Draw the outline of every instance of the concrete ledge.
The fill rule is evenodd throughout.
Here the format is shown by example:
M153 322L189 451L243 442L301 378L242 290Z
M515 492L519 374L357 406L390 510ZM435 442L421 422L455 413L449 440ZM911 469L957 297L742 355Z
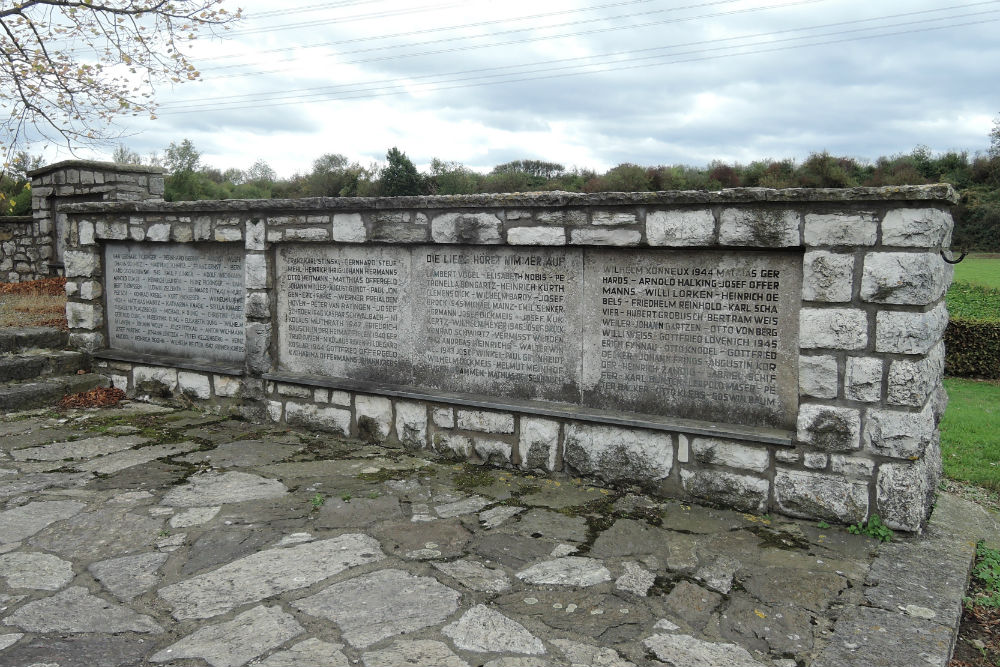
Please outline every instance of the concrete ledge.
M116 361L121 361L156 366L202 371L225 375L241 376L245 373L242 367L223 364L208 360L177 358L171 358L155 355L150 355L117 350L104 349L97 351L91 355L95 358Z

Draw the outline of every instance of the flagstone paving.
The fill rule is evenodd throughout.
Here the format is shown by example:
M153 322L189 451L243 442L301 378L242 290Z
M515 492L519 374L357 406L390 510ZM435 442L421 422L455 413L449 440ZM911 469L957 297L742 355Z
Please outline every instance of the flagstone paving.
M998 531L996 518L974 505L943 495L926 536L901 536L886 546L836 527L698 506L595 485L587 480L443 463L430 452L412 453L159 406L127 404L115 410L23 413L0 418L0 665L232 667L366 666L545 667L727 667L946 664L975 538Z

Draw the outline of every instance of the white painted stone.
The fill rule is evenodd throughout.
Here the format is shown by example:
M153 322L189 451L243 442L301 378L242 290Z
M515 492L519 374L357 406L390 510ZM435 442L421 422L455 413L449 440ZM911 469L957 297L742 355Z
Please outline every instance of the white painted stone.
M876 314L876 352L903 354L925 354L940 341L949 320L946 304L942 301L932 310L922 313L881 310Z
M644 640L643 644L655 654L658 659L670 665L689 667L764 667L763 663L758 662L743 648L735 644L706 642L688 635L668 634L656 634Z
M560 426L558 422L548 419L529 417L520 418L519 453L522 468L531 470L536 469L551 471L556 471L558 448L559 432Z
M507 506L500 506L484 511L479 514L479 519L484 528L489 529L495 528L502 524L512 517L525 511L525 507Z
M800 405L797 421L797 440L829 452L851 451L860 448L861 417L858 409L811 404Z
M11 457L17 461L61 461L67 459L80 459L101 456L128 449L147 442L146 438L135 436L117 437L105 435L92 438L67 442L60 442L41 446L17 449L10 452Z
M0 545L19 542L39 532L54 522L70 518L80 512L86 507L82 502L68 501L54 501L32 502L0 512Z
M953 267L945 262L937 252L917 253L891 252L875 252L866 255L864 262L860 295L863 300L875 303L892 304L925 305L933 303L943 296L951 282Z
M576 423L566 425L564 461L579 473L596 475L608 481L647 481L663 479L669 475L673 461L673 445L671 436L665 433L607 426L597 426Z
M442 623L457 610L461 594L430 577L415 576L397 569L387 569L360 576L335 584L316 594L290 603L295 607L309 615L334 621L339 625L342 637L354 647L363 648L387 638L416 631Z
M242 240L242 231L240 228L231 226L220 226L215 229L214 236L214 240L218 242L234 242Z
M70 583L74 577L72 563L61 559L51 554L39 553L14 552L0 555L0 576L6 580L7 586L13 589L25 588L29 589L55 591L60 589Z
M844 213L823 214L809 213L805 214L804 236L806 246L874 246L877 236L877 224L874 213L867 212L861 213Z
M245 229L245 249L252 251L263 251L265 247L267 221L262 219L255 220L251 219L246 222Z
M690 459L690 445L688 436L679 433L678 438L678 442L677 459L678 463L688 463Z
M435 425L442 428L451 428L455 427L454 412L452 408L432 408L432 419Z
M161 579L157 573L168 558L168 553L151 552L109 559L91 564L88 568L89 572L120 600L127 602L156 586Z
M874 454L899 459L917 459L923 457L927 447L931 445L936 429L932 407L929 403L921 412L909 412L887 409L868 409L863 438L863 443L866 449Z
M390 432L392 424L392 401L386 397L365 395L360 394L355 396L355 410L359 428L361 428L362 418L370 419L377 431L369 435L375 435L381 440L387 438Z
M758 208L726 208L721 212L719 239L720 245L767 247L786 247L799 245L799 215L796 211Z
M396 438L405 446L416 449L421 449L427 447L427 409L424 404L404 401L397 401L395 405L396 419Z
M285 422L291 426L297 426L347 435L350 433L351 415L350 410L335 408L320 408L313 404L301 404L290 401L285 405Z
M375 538L357 534L346 534L335 538L286 547L267 549L234 561L217 569L162 588L157 593L172 609L172 615L179 620L208 618L245 604L255 602L289 591L308 587L352 567L377 562L386 558Z
M208 522L218 514L222 506L213 506L211 507L193 507L172 516L169 521L169 525L173 528L183 528L201 525Z
M623 563L624 573L615 580L615 589L627 592L643 597L647 596L649 588L654 584L656 575L640 566L639 564L631 561L627 561Z
M338 390L331 390L329 402L332 404L345 407L349 407L352 402L352 397L349 392Z
M848 302L852 300L854 266L855 260L853 255L834 253L823 251L807 251L804 256L803 267L802 300L807 301L832 302Z
M145 391L152 391L160 389L172 392L177 389L177 373L176 369L160 367L133 366L133 385L138 389Z
M566 236L565 229L561 227L517 227L507 230L507 242L511 245L536 246L561 246L566 244Z
M820 349L855 350L864 348L868 342L868 319L866 311L849 308L802 308L800 312L799 325L799 344L802 349Z
M201 628L150 657L151 662L165 662L198 657L214 667L240 667L255 658L305 632L291 615L285 612L279 607L266 607L262 605L246 611L230 621Z
M501 221L496 215L489 213L450 212L434 217L431 222L431 234L435 243L494 244L499 244L503 242L500 231Z
M164 495L161 504L174 507L205 507L259 499L280 497L287 493L287 488L280 481L238 471L208 472L192 475L186 484L174 487Z
M707 464L721 465L759 472L763 472L767 470L770 458L768 450L762 446L750 446L731 441L713 438L694 438L691 443L691 449L697 461Z
M235 376L219 375L214 375L213 378L214 387L216 396L221 397L233 397L238 394L241 385L240 378Z
M537 585L559 585L587 587L596 585L611 580L611 573L600 560L584 557L569 556L537 563L517 573L516 576L527 583Z
M368 238L363 219L360 213L339 213L333 215L332 226L332 237L334 241L341 242L356 243L363 242Z
M647 241L650 246L661 246L678 247L706 245L712 243L715 235L715 217L710 209L695 209L691 210L662 210L648 212L646 218L646 229Z
M146 240L156 242L165 242L169 240L170 228L170 224L161 223L149 225L146 234Z
M73 302L66 303L66 316L68 326L72 329L96 329L103 325L103 307L98 305Z
M93 245L95 242L95 230L94 225L92 222L81 220L78 224L79 245Z
M209 378L206 374L182 371L178 371L178 385L181 393L192 398L206 400L211 397L211 387Z
M270 421L277 423L281 421L283 412L283 404L278 401L267 401L267 414Z
M456 455L463 458L469 458L473 450L473 444L472 439L466 436L446 433L439 433L434 436L434 444L437 451Z
M468 611L458 620L444 627L442 633L451 638L457 647L461 649L476 652L513 653L532 655L540 655L545 653L545 648L542 642L519 623L480 603Z
M868 513L868 481L856 481L825 473L780 469L776 472L774 485L776 502L781 511L792 516L815 519L820 518L849 523L866 520Z
M635 230L613 229L581 228L583 229L571 229L570 234L571 244L580 245L627 246L637 246L641 239L641 233Z
M396 640L393 644L382 650L363 653L362 658L365 667L404 667L409 664L417 667L433 665L435 667L469 667L469 664L452 652L444 643L433 640Z
M459 409L457 417L458 428L488 433L499 433L508 434L514 432L514 416L509 413L494 412L477 410L465 410Z
M493 439L476 437L472 439L472 447L475 454L483 463L495 466L510 466L513 447L509 442Z
M882 389L882 379L884 362L881 358L865 357L847 357L844 382L844 397L850 400L869 402L876 402L881 399Z
M799 360L799 391L800 395L822 398L836 398L838 390L838 365L836 357L829 355L812 356L800 355Z
M137 613L127 607L113 604L101 598L91 595L84 587L72 587L51 596L25 604L5 619L5 623L30 632L107 633L132 632L158 634L164 631L150 616Z
M345 645L326 642L313 638L298 643L286 650L276 652L260 663L260 667L350 667L350 661L341 650Z
M882 222L882 246L935 248L940 246L953 226L951 215L944 211L932 208L901 208L888 211Z
M440 518L452 518L468 514L476 513L484 507L490 504L490 501L480 496L471 496L460 500L436 506L435 511Z
M450 562L437 562L431 563L435 568L460 582L463 586L472 590L497 594L509 589L511 585L510 581L502 569L491 569L476 561L464 559Z

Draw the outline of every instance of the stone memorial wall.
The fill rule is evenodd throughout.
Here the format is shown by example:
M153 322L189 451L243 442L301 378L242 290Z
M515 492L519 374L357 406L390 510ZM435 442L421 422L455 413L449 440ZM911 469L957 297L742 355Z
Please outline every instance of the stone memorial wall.
M57 208L67 219L68 318L73 343L92 352L115 384L134 396L174 394L247 417L395 443L491 464L601 478L610 483L637 483L664 495L712 501L755 513L771 512L852 523L877 513L894 529L921 529L941 470L937 423L944 409L942 335L948 317L942 300L952 272L939 253L950 241L953 192L947 185L881 189L574 194L212 202L68 203Z

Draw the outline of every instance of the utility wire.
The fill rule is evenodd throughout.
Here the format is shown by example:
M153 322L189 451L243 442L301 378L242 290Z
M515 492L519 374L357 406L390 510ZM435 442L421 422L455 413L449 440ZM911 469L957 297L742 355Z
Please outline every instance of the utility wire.
M608 72L615 72L677 64L708 61L731 57L761 54L894 36L923 33L940 30L978 25L1000 21L1000 17L945 25L849 37L713 55L693 55L689 57L676 59L677 53L670 56L675 59L660 62L626 65L619 63L607 63L602 68L556 74L550 73L534 76L522 77L520 72L508 76L520 77L501 80L492 80L441 86L425 89L420 92L438 92L479 86L542 80ZM304 103L297 98L267 103L203 105L197 108L192 106L181 110L167 111L159 115L176 115L219 110L235 110L272 107ZM389 90L331 97L312 101L329 101L367 99L405 94L407 90ZM687 53L696 54L729 49L756 47L762 43L691 51ZM831 33L827 35L815 35L810 38L831 36L838 33ZM861 32L859 30L840 32L845 33ZM391 88L402 88L402 84ZM789 38L802 40L806 38Z

